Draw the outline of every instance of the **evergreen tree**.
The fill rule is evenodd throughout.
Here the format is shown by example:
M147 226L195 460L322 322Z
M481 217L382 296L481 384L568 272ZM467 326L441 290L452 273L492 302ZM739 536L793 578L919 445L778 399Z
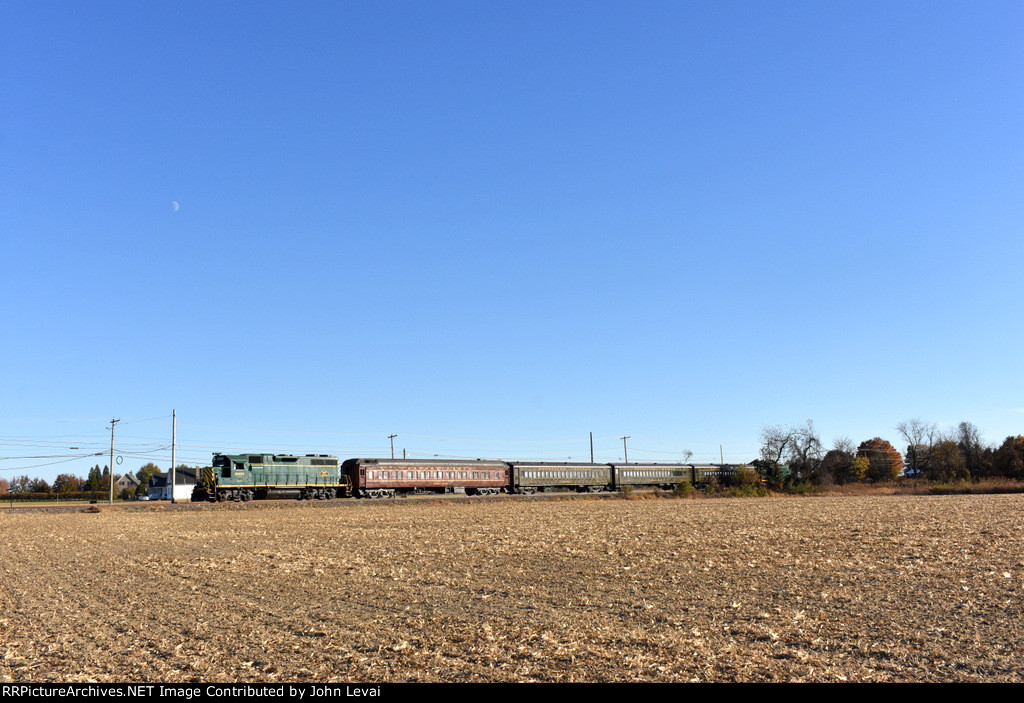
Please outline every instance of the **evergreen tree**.
M102 486L102 475L99 465L96 465L90 469L84 490L93 491L98 491Z

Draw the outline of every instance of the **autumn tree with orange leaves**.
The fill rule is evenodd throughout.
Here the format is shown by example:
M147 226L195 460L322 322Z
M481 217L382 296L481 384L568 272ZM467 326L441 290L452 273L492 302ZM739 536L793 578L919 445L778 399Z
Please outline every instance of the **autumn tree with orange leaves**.
M868 465L866 478L874 482L892 480L898 477L903 466L903 456L889 442L877 437L860 443L856 455L867 459Z

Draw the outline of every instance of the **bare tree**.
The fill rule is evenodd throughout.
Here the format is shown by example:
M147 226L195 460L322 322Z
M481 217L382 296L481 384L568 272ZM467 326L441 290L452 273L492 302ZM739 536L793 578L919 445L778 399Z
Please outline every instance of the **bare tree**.
M847 453L852 457L855 452L855 443L847 436L842 436L835 439L833 445L833 450Z
M895 428L908 443L906 461L908 472L914 476L919 476L927 471L927 462L928 456L936 441L936 425L932 423L926 423L917 418L901 422Z
M774 487L780 487L783 482L783 477L781 467L783 457L794 439L793 434L793 429L780 426L762 427L761 436L760 459L753 463L763 479Z
M781 481L781 465L788 464L791 476L798 480L806 480L812 476L824 453L819 436L813 425L813 421L809 419L804 426L767 426L762 429L761 434L760 461L758 467L765 478L776 482ZM772 474L771 480L767 474Z
M813 420L808 419L805 426L778 426L764 427L761 432L761 441L760 456L763 461L781 463L785 460L791 462L803 462L820 459L823 453L820 438L813 424Z
M766 427L761 429L761 439L760 456L762 461L776 464L780 464L784 455L794 438L794 429L780 426Z
M812 420L808 419L805 426L791 429L791 439L788 446L787 458L791 473L794 477L800 480L805 480L813 476L815 471L823 456L823 447Z

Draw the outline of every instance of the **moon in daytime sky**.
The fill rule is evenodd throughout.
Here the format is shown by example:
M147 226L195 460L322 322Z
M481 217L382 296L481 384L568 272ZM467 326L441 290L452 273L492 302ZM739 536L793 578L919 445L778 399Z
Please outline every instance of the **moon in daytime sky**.
M179 209L179 203L176 201L172 201L171 205L174 212L177 212Z

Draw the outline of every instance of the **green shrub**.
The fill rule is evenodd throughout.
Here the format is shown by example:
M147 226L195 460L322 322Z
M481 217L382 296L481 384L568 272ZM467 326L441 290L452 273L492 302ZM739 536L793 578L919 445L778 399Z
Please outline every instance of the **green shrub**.
M792 483L786 487L786 493L796 495L816 495L823 494L827 492L824 488L815 485L809 482L799 482L797 483Z
M769 495L771 491L765 486L759 484L754 486L739 486L721 487L708 494L711 496L718 497L765 497Z
M691 497L695 494L696 490L692 484L687 481L682 483L676 484L672 493L677 497L681 497L686 498Z

